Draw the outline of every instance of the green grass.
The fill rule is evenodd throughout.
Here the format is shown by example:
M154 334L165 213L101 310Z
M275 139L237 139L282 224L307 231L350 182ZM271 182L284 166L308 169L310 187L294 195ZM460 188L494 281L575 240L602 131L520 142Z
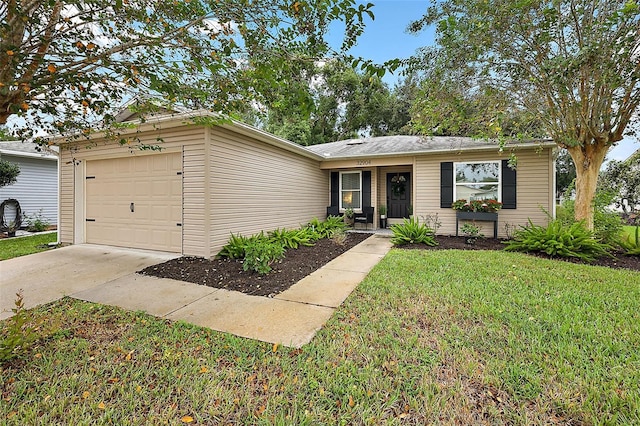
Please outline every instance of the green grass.
M57 240L57 233L49 233L24 237L8 238L0 240L0 260L4 260L48 250L48 248L39 246L58 241Z
M640 273L553 261L515 253L487 251L426 251L393 249L338 310L312 342L298 350L253 341L181 323L175 323L114 308L65 299L33 311L35 323L52 331L19 360L8 365L1 373L0 424L181 424L184 416L193 417L195 424L300 425L333 424L584 424L640 424Z

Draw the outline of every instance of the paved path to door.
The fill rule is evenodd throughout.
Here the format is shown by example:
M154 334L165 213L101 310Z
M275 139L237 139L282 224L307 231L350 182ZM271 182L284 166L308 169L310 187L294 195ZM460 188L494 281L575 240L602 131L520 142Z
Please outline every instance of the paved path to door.
M374 235L273 298L246 295L242 293L168 279L163 279L135 274L137 270L178 256L173 254L91 245L77 245L0 262L0 319L9 318L16 290L23 289L27 308L69 296L82 300L121 307L130 310L143 310L154 316L183 321L248 338L295 347L299 347L309 342L340 305L378 262L384 257L391 247L389 238Z

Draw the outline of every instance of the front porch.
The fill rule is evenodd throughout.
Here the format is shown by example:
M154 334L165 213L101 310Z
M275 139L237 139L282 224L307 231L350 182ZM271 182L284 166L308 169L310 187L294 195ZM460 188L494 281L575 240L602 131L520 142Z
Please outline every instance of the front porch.
M360 161L358 165L363 166L370 165L373 167L347 167L331 168L330 173L330 202L328 210L342 214L352 208L356 216L373 208L373 224L367 224L375 230L382 229L385 221L387 227L397 223L402 223L404 218L408 218L413 214L414 198L414 169L413 164L372 165L372 161ZM365 228L356 223L359 229Z

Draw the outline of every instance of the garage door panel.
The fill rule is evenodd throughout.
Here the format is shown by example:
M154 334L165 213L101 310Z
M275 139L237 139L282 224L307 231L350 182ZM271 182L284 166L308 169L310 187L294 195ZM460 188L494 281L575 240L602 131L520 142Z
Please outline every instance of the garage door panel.
M179 225L182 221L182 178L181 174L182 158L180 153L176 153L91 161L87 162L87 175L93 178L86 181L86 218L95 220L86 222L87 242L120 246L182 252L182 229ZM134 203L134 212L131 211L131 203Z

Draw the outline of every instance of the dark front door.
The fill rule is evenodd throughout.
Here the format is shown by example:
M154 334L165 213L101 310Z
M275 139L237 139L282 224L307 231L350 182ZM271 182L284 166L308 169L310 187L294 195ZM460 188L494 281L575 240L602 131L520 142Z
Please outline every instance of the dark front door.
M411 204L411 187L410 172L406 172L402 173L387 173L387 198L388 218L404 218L409 217L409 211Z

